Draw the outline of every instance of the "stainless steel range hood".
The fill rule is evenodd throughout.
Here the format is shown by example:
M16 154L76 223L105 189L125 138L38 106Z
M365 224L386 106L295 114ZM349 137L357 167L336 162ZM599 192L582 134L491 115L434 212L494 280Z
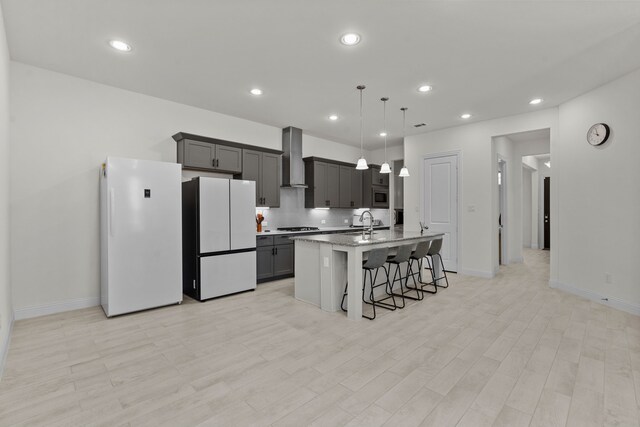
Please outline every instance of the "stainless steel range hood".
M282 162L283 169L282 174L282 188L307 188L304 182L304 163L302 159L302 130L291 126L283 129L282 140L283 157Z

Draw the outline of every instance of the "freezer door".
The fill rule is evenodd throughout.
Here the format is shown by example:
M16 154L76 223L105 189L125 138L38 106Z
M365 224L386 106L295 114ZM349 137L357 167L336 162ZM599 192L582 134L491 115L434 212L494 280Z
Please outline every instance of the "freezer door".
M231 294L256 288L256 251L210 256L200 258L200 270L201 274L200 287L200 296L202 300Z
M102 302L107 316L111 316L181 302L182 296L181 168L179 164L142 160L108 158L101 183L102 228L103 250L107 253L102 258L103 265L102 278Z
M229 179L199 177L199 228L200 253L207 253L225 251L230 250L230 243L229 194Z
M238 180L230 180L230 195L231 249L244 249L256 247L256 228L255 213L256 207L255 203L256 197L256 189L254 181Z

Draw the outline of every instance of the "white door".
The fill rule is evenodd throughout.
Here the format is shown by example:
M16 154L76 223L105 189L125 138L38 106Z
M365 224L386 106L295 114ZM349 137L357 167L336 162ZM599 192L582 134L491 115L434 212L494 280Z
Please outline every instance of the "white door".
M231 240L231 250L254 248L256 247L256 221L255 217L256 199L256 189L254 181L242 180L230 180L230 218Z
M447 155L449 156L436 157L424 159L424 191L423 222L429 227L429 231L444 233L441 255L443 259L444 266L447 271L457 271L457 240L458 204L457 165L458 159L457 155Z
M199 211L200 231L200 253L206 253L226 251L230 250L230 227L229 208L230 204L229 191L229 179L199 177L199 197L200 207Z

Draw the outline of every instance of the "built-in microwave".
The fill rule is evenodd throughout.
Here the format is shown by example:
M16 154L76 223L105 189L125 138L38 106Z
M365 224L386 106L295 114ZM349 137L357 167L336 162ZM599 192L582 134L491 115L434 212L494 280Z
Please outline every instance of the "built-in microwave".
M384 187L372 186L372 208L389 208L389 193L388 188Z

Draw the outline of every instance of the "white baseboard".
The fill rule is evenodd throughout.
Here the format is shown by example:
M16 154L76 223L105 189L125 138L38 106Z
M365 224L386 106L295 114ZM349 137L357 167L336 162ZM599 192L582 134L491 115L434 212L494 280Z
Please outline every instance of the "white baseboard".
M494 277L496 273L492 272L478 270L466 269L459 269L459 273L463 275L465 275L484 278L490 279Z
M100 297L90 297L88 298L79 298L70 300L51 303L47 304L16 309L14 313L15 320L25 319L74 310L96 306L100 304Z
M634 304L618 298L606 296L593 291L579 288L566 284L554 279L549 280L549 287L570 293L617 309L632 314L640 316L640 304Z
M531 249L539 249L538 244L531 244Z
M9 349L11 338L13 326L14 319L14 315L12 314L9 320L9 325L4 327L8 327L8 332L5 339L0 348L0 381L1 381L3 374L5 364Z

